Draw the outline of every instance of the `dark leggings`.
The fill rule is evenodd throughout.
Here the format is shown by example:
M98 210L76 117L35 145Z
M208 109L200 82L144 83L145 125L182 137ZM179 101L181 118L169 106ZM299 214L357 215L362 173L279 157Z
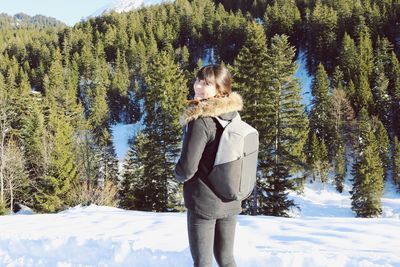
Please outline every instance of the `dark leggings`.
M187 216L188 233L189 239L190 249L194 264L194 267L212 267L212 261L213 251L217 262L220 267L237 267L233 255L233 249L235 233L236 219L236 215L226 217L218 219L207 219L200 216L189 210L188 209Z

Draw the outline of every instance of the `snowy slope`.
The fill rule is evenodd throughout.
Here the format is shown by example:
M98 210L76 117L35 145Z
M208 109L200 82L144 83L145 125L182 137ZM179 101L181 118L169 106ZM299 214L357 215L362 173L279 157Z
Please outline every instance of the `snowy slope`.
M98 16L104 13L109 13L107 12L115 11L119 13L126 12L136 9L142 6L146 6L166 2L165 0L114 0L113 2L100 8L95 12L88 17L93 17Z
M318 180L312 183L310 178L306 181L303 193L289 192L289 198L294 200L301 210L293 210L290 215L293 217L306 217L310 216L315 217L341 217L354 218L355 214L351 209L351 196L350 192L352 189L352 168L353 162L350 150L349 151L346 169L346 173L343 186L343 192L339 193L335 188L334 181L334 172L329 172L327 183L322 183ZM400 219L400 192L397 191L390 176L384 184L384 191L381 199L382 213L381 218L389 218Z
M311 89L312 82L314 77L310 75L309 75L306 65L307 67L307 61L305 52L301 49L300 48L298 55L296 59L296 64L298 64L298 68L295 73L294 76L299 79L301 88L301 94L302 98L301 103L307 107L309 109L310 109L311 101L312 100Z
M344 189L342 193L337 192L333 184L332 179L326 184L322 184L319 182L310 183L306 184L303 194L299 194L295 192L290 192L289 197L294 200L296 204L298 204L301 210L294 210L290 215L294 217L307 217L311 216L324 217L341 217L354 218L355 216L351 209L351 196L349 192L352 188L351 183L348 179L344 185ZM385 184L384 194L381 200L382 202L382 218L389 218L400 219L400 193L396 192L395 188L391 181L387 181Z
M143 120L139 122L134 124L125 124L119 123L111 125L111 129L113 145L115 149L116 153L117 159L122 162L125 158L129 149L129 145L128 143L129 139L130 139L137 134L137 132L143 128Z
M12 215L0 217L0 266L109 266L172 267L192 266L187 237L185 213L158 213L131 211L126 211L119 209L92 205L88 207L76 207L57 214L27 215ZM263 216L252 217L248 216L239 216L234 253L239 267L247 267L310 267L319 266L323 267L360 266L400 266L400 219L369 219L312 217L294 218L283 218Z

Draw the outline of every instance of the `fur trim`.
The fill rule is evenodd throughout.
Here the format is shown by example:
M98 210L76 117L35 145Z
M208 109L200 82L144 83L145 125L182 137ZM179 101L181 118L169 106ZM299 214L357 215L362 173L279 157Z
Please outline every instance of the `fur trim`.
M221 115L229 112L242 110L243 106L243 101L241 96L237 92L232 92L229 96L220 98L212 98L205 100L201 101L196 105L189 105L180 117L180 124L183 126L187 124L191 121L196 119L200 117L213 117Z

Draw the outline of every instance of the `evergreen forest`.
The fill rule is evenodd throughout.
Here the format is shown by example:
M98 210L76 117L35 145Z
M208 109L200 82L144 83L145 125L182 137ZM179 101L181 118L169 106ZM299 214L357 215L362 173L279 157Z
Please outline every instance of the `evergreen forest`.
M357 217L377 217L382 213L381 199L385 182L394 183L400 191L400 0L177 0L122 13L113 12L81 21L71 28L54 19L42 16L30 17L22 13L13 17L0 13L0 214L9 214L18 202L42 213L56 212L80 204L92 204L115 206L127 209L159 212L184 210L182 199L182 185L176 182L172 172L180 151L183 131L178 119L193 94L194 75L203 64L201 59L212 49L215 63L226 65L233 77L233 90L242 95L244 102L242 118L260 132L260 146L256 187L251 197L243 201L243 214L285 216L297 204L288 198L288 190L301 191L307 181L334 182L337 192L342 192L346 174L351 172L353 188L351 192L352 208ZM129 151L123 163L118 161L112 141L111 126L116 123L143 123L142 129L129 143ZM302 105L301 84L294 75L298 66L295 61L300 50L306 53L308 72L314 77L311 88L312 101L309 106Z

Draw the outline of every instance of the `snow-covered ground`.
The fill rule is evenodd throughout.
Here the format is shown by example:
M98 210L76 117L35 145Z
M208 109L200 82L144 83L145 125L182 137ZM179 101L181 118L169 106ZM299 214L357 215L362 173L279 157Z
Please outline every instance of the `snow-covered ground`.
M85 208L78 207L56 214L6 216L0 217L0 266L163 266L191 266L191 261L186 232L186 214L161 213L163 214L129 211L93 205ZM307 267L318 266L331 267L350 266L400 266L400 221L396 219L370 219L311 217L297 218L283 218L263 216L254 217L246 216L239 216L236 234L235 255L239 267L272 266L302 266Z
M173 267L192 266L186 231L186 213L159 213L130 211L114 208L91 205L87 207L78 206L56 214L32 214L21 212L15 215L0 216L0 266L152 266ZM350 208L350 200L346 184L344 194L337 193L330 184L322 186L319 182L306 185L303 195L298 195L294 192L289 195L300 205L302 210L293 218L285 218L266 216L239 216L236 233L235 254L238 266L245 267L315 267L343 267L400 266L400 194L388 183L382 203L384 211L382 218L355 218Z

